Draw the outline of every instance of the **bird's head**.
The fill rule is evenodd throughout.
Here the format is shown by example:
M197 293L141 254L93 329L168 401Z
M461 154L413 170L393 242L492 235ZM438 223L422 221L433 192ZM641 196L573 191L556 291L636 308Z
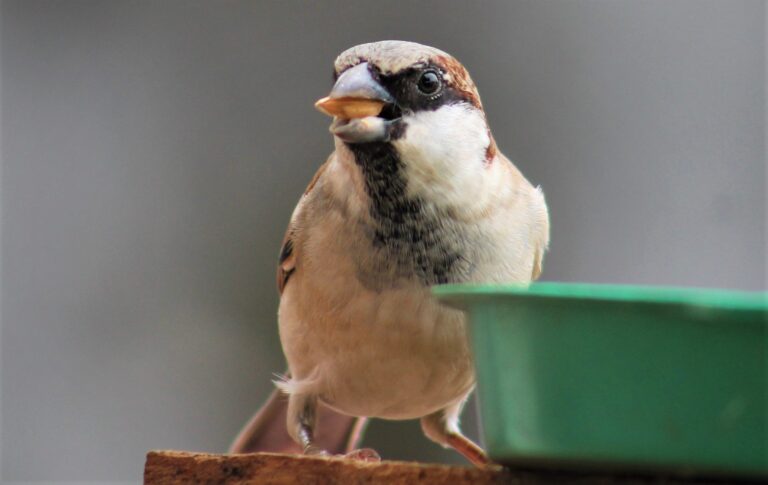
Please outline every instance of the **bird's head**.
M335 118L330 131L353 152L366 150L366 146L386 144L397 150L400 159L413 162L417 165L439 169L440 162L449 159L460 161L474 160L490 162L496 156L496 148L491 135L477 90L467 71L454 57L440 50L412 42L396 41L384 41L355 46L345 51L336 59L334 73L335 83L329 95L315 103L319 110Z

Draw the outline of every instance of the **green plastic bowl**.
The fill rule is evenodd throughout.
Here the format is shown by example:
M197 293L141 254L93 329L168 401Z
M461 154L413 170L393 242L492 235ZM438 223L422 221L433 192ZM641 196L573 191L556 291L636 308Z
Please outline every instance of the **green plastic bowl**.
M478 390L485 441L490 455L497 462L521 465L586 466L593 465L661 469L686 473L718 473L768 476L768 301L767 294L690 289L549 283L537 283L528 288L513 286L447 285L434 288L435 295L445 303L468 312L478 378Z

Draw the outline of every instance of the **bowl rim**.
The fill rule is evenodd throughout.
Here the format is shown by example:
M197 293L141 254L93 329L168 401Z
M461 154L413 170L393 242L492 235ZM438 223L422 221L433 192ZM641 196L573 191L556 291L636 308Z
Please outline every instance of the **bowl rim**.
M581 283L561 282L536 282L531 284L488 284L464 283L439 285L432 288L433 294L442 301L458 303L481 299L503 297L590 301L597 302L616 302L658 304L678 304L720 309L768 312L768 292L751 292L721 289L669 286Z

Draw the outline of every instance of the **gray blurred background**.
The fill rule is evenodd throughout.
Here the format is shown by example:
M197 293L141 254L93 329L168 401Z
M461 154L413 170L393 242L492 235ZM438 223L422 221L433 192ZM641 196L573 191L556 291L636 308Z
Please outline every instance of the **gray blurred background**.
M140 480L146 450L158 448L222 451L269 391L272 373L285 369L276 332L275 259L285 226L298 196L332 147L327 118L314 110L312 103L330 89L333 57L350 45L382 39L406 39L438 46L463 60L478 84L499 146L547 196L552 218L552 246L545 263L545 280L682 285L760 290L766 288L766 3L762 1L566 1L484 2L38 1L3 1L0 8L2 177L1 275L2 479L9 481L62 480ZM461 461L421 437L417 423L376 422L365 440L386 458ZM470 435L477 436L473 410L464 417Z

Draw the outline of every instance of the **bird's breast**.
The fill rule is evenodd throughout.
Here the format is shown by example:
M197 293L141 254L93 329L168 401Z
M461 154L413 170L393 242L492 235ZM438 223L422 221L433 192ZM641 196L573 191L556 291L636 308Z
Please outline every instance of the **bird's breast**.
M421 197L410 194L403 164L392 145L382 143L354 149L355 161L361 171L364 182L366 213L354 221L359 238L365 249L357 254L356 274L363 283L370 287L380 288L384 285L413 280L427 286L467 280L472 268L469 252L477 235L449 217L447 213Z
M281 338L296 386L301 386L300 391L315 394L332 407L345 414L396 419L416 418L438 410L464 397L473 387L474 374L463 314L439 304L423 286L416 284L377 291L369 289L354 277L345 277L327 260L312 267L324 270L327 277L321 278L317 272L293 280L282 296L279 316Z

